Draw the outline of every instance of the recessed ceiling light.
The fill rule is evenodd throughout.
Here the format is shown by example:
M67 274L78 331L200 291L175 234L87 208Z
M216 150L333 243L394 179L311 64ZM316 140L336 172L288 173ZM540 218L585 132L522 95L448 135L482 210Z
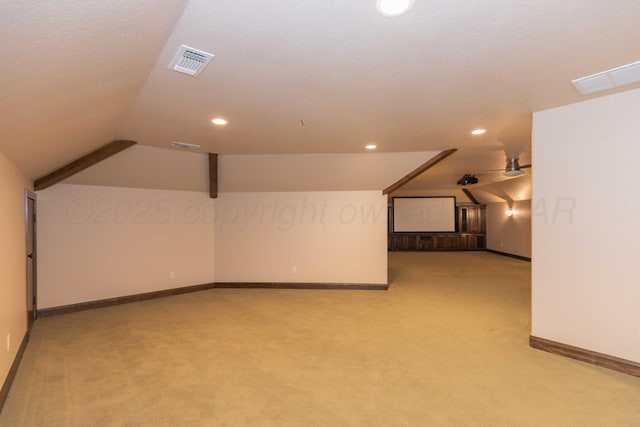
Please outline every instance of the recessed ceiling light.
M401 15L405 13L413 6L415 0L377 0L376 5L377 11L382 15L388 17L396 17Z
M214 118L213 120L212 118L212 123L216 125L221 125L219 126L226 125L228 121L222 118Z
M485 133L487 131L484 129L476 129L470 132L472 133L470 134L475 135L481 135Z
M374 144L369 144L364 147L369 150L373 150L377 148L378 147Z

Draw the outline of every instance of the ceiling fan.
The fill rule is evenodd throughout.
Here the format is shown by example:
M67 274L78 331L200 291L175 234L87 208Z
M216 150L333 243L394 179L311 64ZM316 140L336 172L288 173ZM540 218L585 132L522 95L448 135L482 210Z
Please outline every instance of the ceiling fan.
M516 157L512 158L507 158L505 171L503 173L504 176L513 177L518 176L524 174L523 168L531 168L532 164L528 164L520 166L519 163L519 159Z
M469 174L465 174L457 181L457 185L464 186L478 183L479 181L475 174L487 173L492 172L503 171L503 175L509 177L516 177L525 173L522 169L531 168L532 164L519 165L519 159L516 157L506 158L506 166L504 170L500 169L483 171L477 173Z

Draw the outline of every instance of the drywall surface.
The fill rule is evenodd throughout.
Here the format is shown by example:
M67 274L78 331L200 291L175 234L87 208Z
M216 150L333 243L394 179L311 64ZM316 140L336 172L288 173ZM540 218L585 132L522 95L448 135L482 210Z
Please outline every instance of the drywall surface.
M1 234L0 243L0 385L4 383L8 372L16 356L18 348L27 328L26 265L25 208L25 188L31 188L32 184L0 151L0 230ZM10 334L10 348L7 349L6 339Z
M38 193L39 213L38 243L39 247L39 309L212 282L214 278L214 201L204 193L60 184Z
M387 283L386 224L387 219L386 198L381 192L223 193L214 201L205 193L168 191L61 184L39 192L39 309L217 281L236 282Z
M629 196L640 194L640 184L637 178L638 159L640 155L640 90L633 90L537 113L533 116L533 156L535 160L534 193L532 208L533 241L532 300L532 335L634 361L640 363L640 264L638 260L638 213L640 209L640 198Z
M438 154L440 152L425 152L377 153L311 154L251 155L223 155L219 157L219 192L227 192L332 191L380 191L393 184Z
M216 280L223 282L290 282L313 283L387 283L387 198L378 191L347 191L339 192L221 193L216 202L217 219L216 230Z
M524 200L522 201L515 201L510 204L506 202L502 203L491 203L486 206L487 249L494 250L510 254L531 258L531 200ZM507 216L506 211L511 208L513 211L513 216Z
M20 66L6 67L0 77L2 100L0 104L0 143L5 145L4 151L29 178L39 178L115 139L129 138L128 134L117 132L186 5L188 0L145 0L120 2L96 1L48 1L1 1L0 6L2 33L1 53L3 58L12 58L12 63Z
M218 155L218 179L220 192L328 191L356 191L381 190L394 183L433 157L438 152L416 152L412 153L354 153L330 154L227 155ZM137 144L67 179L63 183L71 184L209 192L209 166L207 154L145 146Z
M208 158L206 154L144 146L137 144L98 163L64 180L68 184L92 185L114 187L146 188L153 189L203 192L209 192L209 171Z

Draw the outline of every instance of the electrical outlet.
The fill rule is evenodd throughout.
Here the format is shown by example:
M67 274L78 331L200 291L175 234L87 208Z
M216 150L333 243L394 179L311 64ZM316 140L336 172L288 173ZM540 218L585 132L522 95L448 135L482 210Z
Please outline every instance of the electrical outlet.
M11 347L11 335L7 333L6 344L7 351L10 351Z
M170 272L169 275L170 279L175 279L176 275L176 273L174 272Z
M291 270L291 272L292 274L296 274L297 272L297 266L293 266Z

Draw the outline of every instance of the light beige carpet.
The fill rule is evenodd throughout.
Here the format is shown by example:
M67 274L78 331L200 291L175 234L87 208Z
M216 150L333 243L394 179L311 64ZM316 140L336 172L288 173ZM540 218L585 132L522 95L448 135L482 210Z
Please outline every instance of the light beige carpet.
M37 320L30 342L0 420L0 426L464 426L640 426L640 379L529 348L530 320L530 263L486 253L391 253L390 274L393 283L389 291L238 290L218 289Z

